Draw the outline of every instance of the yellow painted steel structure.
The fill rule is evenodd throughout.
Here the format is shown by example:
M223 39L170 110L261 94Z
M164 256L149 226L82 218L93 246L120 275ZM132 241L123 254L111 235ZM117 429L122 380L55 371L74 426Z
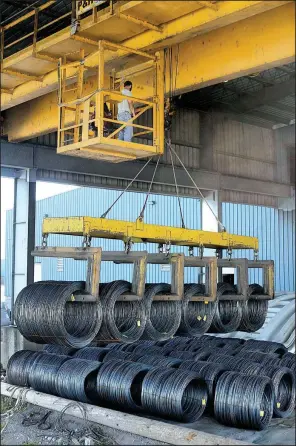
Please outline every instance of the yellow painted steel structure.
M118 89L122 83L121 77L113 69L109 88L105 88L105 53L110 49L114 51L125 49L120 45L104 41L99 41L97 51L90 57L97 56L97 89L92 89L91 93L86 96L82 96L84 88L84 73L88 64L90 56L84 57L84 51L81 49L81 60L74 62L68 62L64 56L59 65L59 117L57 153L67 155L89 158L118 163L123 161L163 154L164 150L164 56L162 51L153 55L135 50L131 53L142 57L146 61L129 69L129 75L135 71L140 72L149 70L153 85L153 95L151 100L147 98L143 99L132 96L128 99L133 102L135 106L142 106L136 108L136 115L127 122L119 121L117 117L116 107L118 103L127 98ZM135 131L133 137L149 134L152 138L152 145L132 141L128 142L117 139L120 131L130 125ZM149 127L137 124L138 118L150 110L152 111L152 123ZM75 81L75 88L71 85L67 89L68 73L75 66L77 71L75 76L71 75L70 79ZM111 117L105 117L104 104L109 104ZM118 126L104 133L105 123ZM72 99L72 95L68 95L74 90L76 94L76 99ZM130 53L130 49L126 48L125 52ZM94 125L94 131L90 126Z
M3 89L1 97L2 110L7 110L7 121L5 128L10 140L18 141L56 130L58 126L56 93L58 87L57 60L71 52L74 60L82 49L87 57L97 49L99 39L109 40L134 50L143 50L154 53L165 47L173 46L173 54L171 71L176 74L174 81L176 93L180 93L234 78L293 61L295 56L295 3L290 1L225 1L219 2L206 2L190 1L186 2L130 1L116 3L112 11L108 9L82 20L78 34L71 36L68 28L36 43L32 46L4 59L2 64L1 83ZM118 72L128 75L128 70L139 63L138 55L124 57L124 51L106 53L106 74L110 74L113 68ZM140 98L153 97L153 86L149 73L133 74L134 80L134 96ZM84 94L88 94L92 84L96 89L95 78L91 76L91 69L97 65L96 56L91 56L88 61L87 84ZM165 93L170 91L170 71L167 66ZM30 108L20 105L30 100Z
M44 218L43 223L42 231L45 236L49 234L60 234L101 238L116 239L126 242L130 241L136 243L147 242L152 243L211 248L240 249L252 249L258 252L259 244L258 239L255 237L236 235L225 232L214 232L148 224L145 223L139 219L133 222L91 217L66 217L62 218Z

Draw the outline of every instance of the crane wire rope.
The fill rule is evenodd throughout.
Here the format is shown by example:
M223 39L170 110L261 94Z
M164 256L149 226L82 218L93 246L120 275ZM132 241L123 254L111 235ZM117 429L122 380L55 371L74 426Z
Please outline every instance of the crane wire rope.
M160 154L159 156L155 167L152 178L150 182L148 191L145 199L144 204L138 218L139 218L140 221L142 221L144 217L144 213L146 208L148 199L151 192L151 190L154 180L155 176L158 166L160 159Z
M175 184L176 191L178 202L180 214L181 219L181 223L183 230L186 226L185 225L183 213L182 209L181 202L179 194L179 188L177 182L175 169L172 152L171 149L169 149L171 161L173 173Z

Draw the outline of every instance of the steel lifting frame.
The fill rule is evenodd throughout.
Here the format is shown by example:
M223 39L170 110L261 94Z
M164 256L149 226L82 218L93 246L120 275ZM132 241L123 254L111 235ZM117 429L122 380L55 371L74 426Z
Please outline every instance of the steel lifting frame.
M98 159L113 162L118 162L156 155L161 155L164 151L164 56L162 51L152 55L141 51L128 48L121 45L102 40L93 43L99 48L84 58L84 50L80 50L80 60L67 63L66 57L60 58L59 69L59 120L57 153L67 155ZM116 90L116 84L120 84L124 75L140 74L152 69L153 89L153 99L145 98L129 97L130 101L141 106L136 115L127 122L119 121L116 116L116 105L127 98ZM109 87L107 89L105 74L106 69L105 62L105 51L114 52L122 50L129 54L140 56L147 61L143 63L139 63L117 74L113 69ZM97 57L97 88L85 96L84 89L84 71L88 68L88 61ZM152 145L118 140L117 138L120 131L128 127L141 130L134 134L135 137L152 134ZM145 126L135 123L138 118L152 108L152 126ZM104 109L105 102L111 105L112 118L105 116ZM107 122L118 127L105 134L104 127ZM76 75L67 76L67 70L76 67ZM73 38L82 41L89 40L83 37L73 36ZM77 84L73 89L73 78L77 78ZM72 88L66 88L71 79ZM89 130L93 124L95 131ZM95 117L92 115L95 109ZM76 99L74 95L74 90L76 94Z
M245 258L241 258L239 259L218 259L217 262L218 271L225 267L235 268L237 277L237 293L232 295L226 294L228 295L223 295L219 297L219 300L248 300L248 260Z
M274 291L274 261L270 260L248 260L248 268L254 269L258 268L263 270L263 283L264 295L252 295L251 297L252 299L265 300L265 299L270 300L274 299L275 292Z

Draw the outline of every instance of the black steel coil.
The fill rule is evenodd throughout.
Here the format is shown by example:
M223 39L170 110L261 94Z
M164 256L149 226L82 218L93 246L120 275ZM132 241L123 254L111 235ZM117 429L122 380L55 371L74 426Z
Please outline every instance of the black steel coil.
M285 418L291 415L294 410L295 406L295 376L291 370L285 367L281 367L263 366L258 374L266 376L270 378L273 384L274 388L274 396L273 413L275 417Z
M152 355L148 354L142 356L135 361L138 362L149 365L158 367L162 367L166 368L167 367L178 368L181 363L182 365L182 361L178 358L164 357L157 355Z
M272 382L268 377L262 376L253 376L232 372L224 372L218 380L215 391L214 402L214 413L216 420L223 424L240 428L248 428L258 430L262 430L268 427L272 417L273 411L273 404L274 394Z
M141 409L141 399L142 383L148 371L151 367L140 363L125 361L115 361L117 360L108 362L102 364L97 376L97 391L98 399L110 405L115 408L121 408L138 411Z
M192 297L195 296L204 295L205 291L205 286L202 284L186 284L184 287L184 296L182 302L182 316L179 328L177 333L191 336L195 336L208 331L209 327L210 327L216 310L217 302L213 302L191 301Z
M201 360L199 361L205 360L208 358L211 353L210 351L206 351L202 349L201 351L197 351L193 352L189 351L182 351L174 350L167 356L172 357L187 360L191 360L196 361Z
M180 364L179 369L184 370L189 370L197 372L199 372L204 366L209 364L209 363L205 361L201 361L185 360Z
M27 350L21 350L13 354L9 359L6 370L6 374L7 382L14 385L28 387L30 384L29 380L29 376L30 370L36 358L42 354L41 352L35 352Z
M160 347L156 345L156 341L150 340L141 339L135 342L136 343L126 345L126 348L124 348L124 351L132 352L137 348L139 347L140 350L141 346L143 348L158 347Z
M55 386L57 395L66 398L78 401L89 403L97 400L97 394L92 395L87 391L88 387L88 380L93 380L93 375L96 375L101 366L100 362L76 358L71 358L62 364L55 375Z
M286 367L291 369L295 371L296 359L296 358L295 354L288 352L281 358L280 362L280 366Z
M101 328L96 338L102 340L111 340L113 339L121 341L125 343L132 343L139 339L142 335L145 328L147 316L145 305L143 300L131 301L118 301L118 300L122 294L131 292L131 285L129 282L118 280L105 285L100 288L100 294L103 310L103 319Z
M131 355L131 353L130 352L126 352L119 350L115 349L111 349L104 357L102 361L102 362L106 363L105 362L117 360L128 360L128 359Z
M149 354L154 355L158 354L159 355L163 355L162 348L160 347L154 346L148 347L150 346L141 345L137 345L132 352L137 354L140 353L143 355L144 354Z
M60 345L50 344L45 344L43 348L43 352L45 352L49 354L60 355L72 356L73 355L78 351L77 349Z
M250 361L260 363L266 365L276 366L280 364L280 358L278 358L276 354L270 353L265 353L257 351L242 350L234 357L239 358L246 358Z
M57 395L56 388L56 383L55 378L58 371L62 364L67 360L72 359L68 356L62 355L58 355L43 353L37 357L30 368L29 375L28 379L31 387L37 391L38 391L50 394Z
M264 324L266 319L268 308L268 300L258 300L250 297L253 295L264 295L264 289L260 285L256 284L250 284L248 292L249 298L241 303L242 309L242 317L241 322L238 328L238 331L255 332L259 330Z
M206 384L204 380L198 379L197 375L193 372L185 370L164 369L154 368L147 373L142 384L142 405L144 410L152 414L179 421L186 422L193 422L199 419L202 415L206 406L208 397Z
M159 284L146 284L145 291L144 300L148 317L145 329L142 338L145 339L151 339L156 341L160 341L170 339L176 332L180 324L182 308L181 305L181 301L154 301L153 297L158 294L170 294L171 288L168 284L161 283Z
M227 283L218 283L217 288L217 296L218 304L213 318L212 323L208 331L211 332L225 333L232 332L237 330L241 322L242 314L242 309L240 301L230 300L220 300L220 297L229 294L236 295L236 291L235 287Z
M20 292L15 303L15 320L19 330L24 337L31 342L42 343L57 344L75 348L81 348L87 346L94 339L101 325L102 313L101 306L99 302L94 303L70 302L71 297L75 292L84 291L85 287L85 282L70 282L66 283L38 283L29 285Z
M85 347L85 348L78 350L73 356L74 358L78 358L90 360L95 361L102 362L105 357L110 350L106 348L94 347Z
M283 344L275 342L259 340L255 340L251 339L246 341L244 345L242 350L247 351L259 351L263 353L271 353L276 354L280 357L281 357L287 353L287 349Z

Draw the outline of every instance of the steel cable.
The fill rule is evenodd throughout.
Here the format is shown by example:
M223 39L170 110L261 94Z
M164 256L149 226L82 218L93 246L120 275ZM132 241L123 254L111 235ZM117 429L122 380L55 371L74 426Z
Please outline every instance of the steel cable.
M269 424L271 420L273 412L273 404L274 394L272 382L268 377L262 376L251 376L234 372L224 372L218 380L216 387L214 399L214 413L216 420L223 424L240 428L247 428L259 430L265 429Z
M184 294L182 302L182 316L179 328L177 333L183 334L191 336L195 336L208 331L210 327L216 310L217 302L206 302L193 301L191 300L193 296L205 295L205 286L202 284L186 284L184 287Z
M87 394L88 380L92 378L92 374L96 374L102 364L100 362L76 358L72 358L62 364L56 374L55 379L56 392L61 397L83 402L89 403L96 400L96 395Z
M94 347L87 347L77 351L73 356L74 358L78 358L90 360L95 361L102 362L104 358L110 350L106 348Z
M19 330L24 337L31 342L42 343L54 343L76 348L81 348L86 346L94 339L101 325L102 311L101 306L99 302L93 303L69 302L73 293L85 290L85 282L69 282L67 283L42 283L32 284L24 288L17 297L15 304L15 320Z
M142 339L151 339L156 341L160 341L170 339L176 332L180 324L181 318L181 301L154 301L153 299L156 294L170 294L171 290L170 285L162 283L157 284L147 284L145 288L144 303L145 301L146 311L148 316L145 330L142 336Z
M134 301L118 302L118 300L122 294L131 292L131 284L128 282L119 280L106 285L99 291L103 309L103 318L101 328L96 338L102 340L109 340L113 339L122 341L126 343L131 343L139 339L142 335L144 331L146 323L147 315L144 302L143 300Z
M185 370L164 369L154 368L147 373L142 384L142 407L149 413L171 419L184 422L193 422L199 419L202 415L205 409L207 402L207 388L204 380L198 379L197 375L193 372Z
M75 355L73 354L79 350L73 348L60 345L50 344L45 344L43 348L43 352L50 354L59 355L63 355L70 356Z
M232 332L237 330L240 324L242 316L242 309L241 305L239 301L229 300L219 300L222 295L232 294L232 295L236 294L235 287L227 283L218 283L217 290L217 299L218 303L209 332L213 332L224 333Z
M274 397L273 412L275 417L285 418L291 415L294 410L295 406L295 376L290 369L283 367L263 366L258 372L258 374L266 376L270 378L273 384L274 388Z
M242 312L242 317L241 322L238 328L238 331L255 332L259 330L264 324L266 319L268 308L268 300L256 299L250 297L256 295L264 295L264 289L260 285L256 284L250 284L248 292L248 300L241 302Z
M55 378L58 371L62 364L71 358L69 356L61 355L57 355L45 353L41 353L35 360L30 368L29 375L28 379L31 387L37 391L38 391L50 394L57 395Z
M151 367L140 363L124 361L113 361L103 363L97 375L97 394L99 400L109 404L114 408L120 408L138 411L141 409L141 392L143 379L145 378L146 374Z
M27 387L30 385L29 380L29 373L35 359L43 353L26 350L22 350L16 352L10 357L7 365L6 374L7 382L14 385Z

